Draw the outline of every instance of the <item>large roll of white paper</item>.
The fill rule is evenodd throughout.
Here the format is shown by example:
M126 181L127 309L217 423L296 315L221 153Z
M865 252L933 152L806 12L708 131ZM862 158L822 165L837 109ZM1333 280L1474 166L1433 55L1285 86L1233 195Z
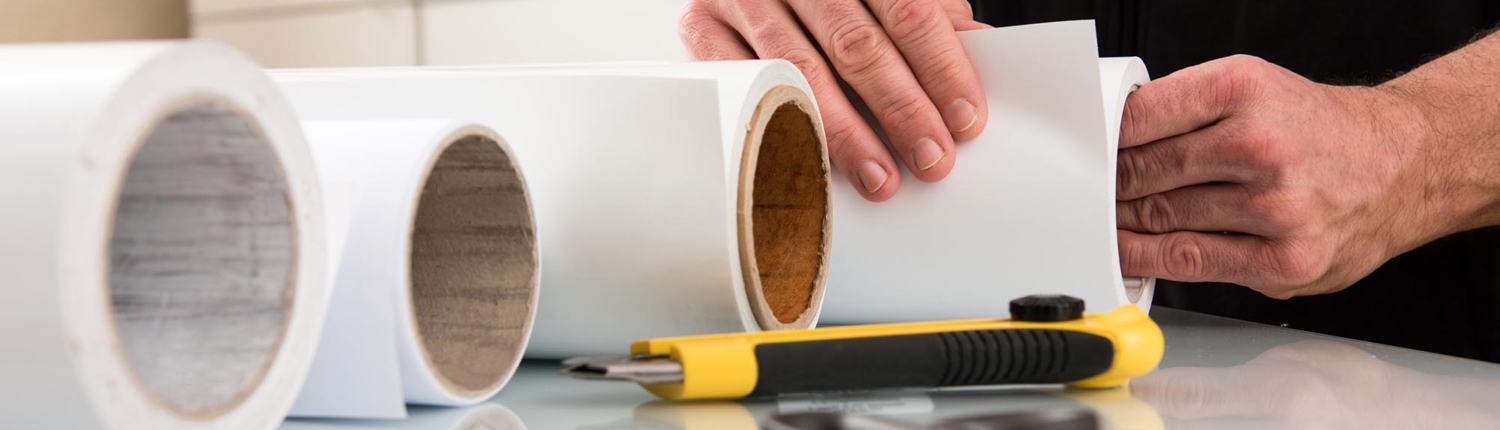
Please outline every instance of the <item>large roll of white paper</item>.
M311 362L328 296L322 201L311 158L296 121L280 93L255 64L225 47L204 42L0 45L0 225L0 296L0 417L8 428L274 428L290 407Z
M374 120L366 121L315 121L302 124L328 196L347 195L348 210L330 210L330 230L348 232L329 247L340 255L328 320L309 378L292 411L293 416L392 418L406 417L405 403L453 406L480 403L501 389L518 366L530 332L538 297L539 256L530 199L518 162L500 136L483 125L457 120Z
M631 67L304 70L272 72L304 120L370 120L424 118L471 118L501 132L524 165L533 198L544 265L541 278L543 294L527 356L542 357L622 353L630 342L647 337L808 327L817 322L831 242L829 168L819 117L804 78L783 60Z

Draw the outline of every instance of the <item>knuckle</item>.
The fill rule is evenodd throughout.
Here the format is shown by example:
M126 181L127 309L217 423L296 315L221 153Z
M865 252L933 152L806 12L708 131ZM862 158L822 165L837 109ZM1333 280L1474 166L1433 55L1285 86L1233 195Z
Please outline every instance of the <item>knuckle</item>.
M1164 271L1177 280L1186 281L1193 281L1202 279L1205 267L1204 257L1202 247L1196 240L1184 235L1176 235L1167 240L1162 249L1164 254L1162 258Z
M851 22L837 28L831 35L830 54L843 75L853 78L867 75L883 62L888 50L886 36L882 29L872 24L860 22Z
M1248 83L1255 82L1265 77L1269 69L1269 63L1261 58L1250 55L1242 54L1237 54L1227 58L1224 64L1226 71L1224 77L1228 78L1231 82Z
M1172 230L1175 215L1174 209L1163 194L1153 194L1139 199L1136 208L1136 216L1142 228L1151 233L1161 234Z
M886 12L882 17L882 21L891 37L899 39L912 38L920 38L936 30L938 27L934 25L940 15L940 7L931 0L895 0L890 3Z
M705 29L717 24L718 17L714 14L714 10L703 1L694 0L689 2L685 5L679 18L678 29L678 35L680 40L691 54L699 56L709 49L708 39L703 35Z
M1276 247L1277 251L1271 260L1272 265L1271 270L1275 278L1293 289L1309 286L1319 281L1326 272L1327 258L1317 252L1306 242L1293 242L1282 246Z
M1274 234L1286 234L1295 231L1301 223L1302 218L1302 201L1284 192L1275 191L1256 194L1248 200L1244 209L1247 214L1259 220Z
M1269 63L1258 57L1242 54L1238 54L1227 58L1221 64L1224 70L1219 76L1221 80L1217 87L1220 91L1218 95L1222 102L1220 106L1237 106L1249 103L1253 101L1262 81L1267 75Z
M1260 69L1265 67L1268 63L1265 59L1249 54L1235 54L1225 58L1226 64L1236 69L1243 70Z
M1139 134L1145 131L1146 122L1143 114L1144 110L1140 103L1144 103L1140 97L1130 97L1128 96L1122 112L1120 138L1122 140L1121 145L1136 144L1145 143L1143 142L1137 142Z
M906 129L908 124L913 123L923 117L924 111L930 107L930 101L921 92L903 91L888 96L891 100L881 104L877 115L882 125L889 131L894 133Z
M815 79L820 79L824 72L824 59L810 49L800 48L785 48L774 57L783 59L791 63L807 77L811 81Z
M1139 240L1129 240L1125 237L1121 237L1118 243L1118 251L1121 259L1122 271L1128 274L1134 273L1133 269L1151 267L1151 256L1147 250L1146 245Z
M1284 165L1292 155L1290 146L1283 143L1283 139L1280 132L1273 127L1255 124L1243 127L1238 130L1240 136L1239 142L1246 160L1254 166L1266 168L1277 168Z
M860 132L861 120L844 116L832 116L825 113L824 121L827 126L827 142L832 158L853 162L861 153L858 143Z
M973 79L966 76L965 59L955 51L948 48L944 48L935 52L933 58L928 58L932 63L919 70L916 76L920 82L935 84L944 89L961 88L961 83Z
M714 41L708 32L717 25L721 25L712 6L700 6L704 1L692 1L682 8L682 16L678 20L678 27L676 27L676 35L693 60L717 60L724 57L724 52L717 52Z
M710 2L703 0L689 0L683 7L679 16L679 29L695 28L718 21L717 10Z
M764 57L782 58L785 52L797 49L798 44L791 34L787 31L785 26L775 20L761 19L752 22L743 32L747 39L753 43Z
M1129 200L1141 197L1144 190L1145 183L1144 173L1148 168L1145 157L1140 150L1129 150L1121 152L1118 156L1116 182L1117 199Z

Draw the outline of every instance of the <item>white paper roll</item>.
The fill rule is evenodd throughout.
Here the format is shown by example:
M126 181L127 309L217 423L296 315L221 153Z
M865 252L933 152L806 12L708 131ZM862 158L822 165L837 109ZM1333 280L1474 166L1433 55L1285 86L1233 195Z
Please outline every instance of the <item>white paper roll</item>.
M1143 62L1138 57L1120 57L1099 59L1100 79L1104 104L1104 114L1107 122L1108 146L1107 177L1117 178L1117 159L1122 116L1127 96L1150 80L1149 74ZM1120 305L1132 304L1148 311L1154 298L1156 278L1138 278L1138 283L1125 282L1122 296L1120 290L1116 290L1116 303ZM1118 236L1111 235L1109 239L1115 262L1119 265L1118 244ZM1115 187L1110 188L1110 198L1115 199ZM1111 211L1111 224L1117 223Z
M824 321L841 324L944 319L1007 317L1009 300L1029 294L1068 294L1085 299L1090 312L1102 312L1127 303L1149 309L1155 281L1128 290L1120 273L1115 220L1115 160L1124 95L1148 79L1144 66L1136 58L1098 60L1093 23L1087 20L962 32L959 36L976 69L989 103L988 126L978 138L958 145L957 166L945 180L931 184L918 181L906 171L900 194L886 203L869 203L848 187L835 187L837 236Z
M288 410L312 359L327 300L322 202L311 159L288 105L255 64L227 48L204 42L0 45L0 198L0 272L6 276L0 308L0 418L8 428L274 428Z
M505 141L489 128L470 122L449 120L389 121L319 121L303 123L325 189L349 183L352 209L346 218L330 219L330 230L348 230L347 238L329 247L342 250L327 324L309 378L292 411L293 416L395 418L406 417L405 404L470 405L489 398L511 378L525 348L537 304L539 263L534 222L525 180Z
M546 265L541 278L547 297L540 301L536 327L527 356L546 357L620 353L633 340L650 337L812 326L821 304L830 237L828 166L819 117L805 81L791 64L777 60L720 64L689 64L654 67L521 68L314 70L272 72L305 120L470 117L500 130L527 168Z

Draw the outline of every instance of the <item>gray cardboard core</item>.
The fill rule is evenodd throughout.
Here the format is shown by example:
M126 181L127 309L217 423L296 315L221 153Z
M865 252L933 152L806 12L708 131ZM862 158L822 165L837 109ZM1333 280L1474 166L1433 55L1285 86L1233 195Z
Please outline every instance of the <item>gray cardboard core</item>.
M425 355L444 385L454 392L467 397L480 395L499 385L520 359L537 288L538 263L534 223L522 179L510 157L496 141L480 136L469 136L454 141L439 155L423 186L413 227L410 267L413 307Z
M249 122L232 109L206 104L181 109L160 121L147 135L129 165L117 205L109 251L109 289L121 347L138 380L156 400L182 416L214 417L237 407L260 382L277 351L290 314L294 288L295 234L285 180L270 145Z

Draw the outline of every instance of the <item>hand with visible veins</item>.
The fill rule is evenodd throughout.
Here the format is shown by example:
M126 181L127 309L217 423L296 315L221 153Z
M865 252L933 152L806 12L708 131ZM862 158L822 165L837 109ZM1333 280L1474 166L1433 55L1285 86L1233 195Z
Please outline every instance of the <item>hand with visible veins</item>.
M1193 66L1145 85L1128 97L1122 123L1117 182L1117 212L1119 248L1123 274L1190 282L1228 282L1245 285L1274 299L1339 291L1371 273L1389 259L1443 236L1479 227L1500 224L1500 36L1492 35L1391 81L1375 87L1321 85L1255 57L1237 56Z
M964 0L688 0L681 16L678 32L691 58L700 60L786 59L805 74L820 108L833 164L866 199L873 201L889 200L900 188L899 159L917 179L930 182L944 178L955 166L955 140L970 140L986 127L987 104L976 74L957 37L956 31L989 27L973 20L969 3ZM888 150L840 87L840 77L864 101L885 132L893 149Z

